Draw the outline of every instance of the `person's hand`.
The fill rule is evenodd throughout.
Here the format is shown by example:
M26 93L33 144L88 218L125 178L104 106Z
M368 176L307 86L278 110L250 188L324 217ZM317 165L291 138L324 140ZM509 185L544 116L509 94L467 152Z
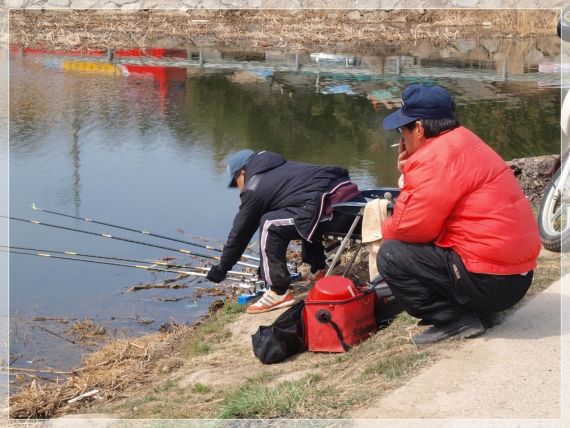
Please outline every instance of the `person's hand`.
M227 275L227 271L218 264L211 267L206 277L207 279L208 280L215 283L219 283L225 279Z
M408 157L408 154L405 148L403 137L400 141L398 152L398 162L397 166L399 171L403 173L403 168L406 162Z

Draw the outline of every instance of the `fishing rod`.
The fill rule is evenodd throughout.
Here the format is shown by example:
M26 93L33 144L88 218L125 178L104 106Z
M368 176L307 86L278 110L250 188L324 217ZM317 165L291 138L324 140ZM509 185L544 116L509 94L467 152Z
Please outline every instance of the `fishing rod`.
M220 256L212 256L193 252L186 249L178 249L139 241L106 234L87 231L79 229L45 223L40 222L36 220L24 219L16 217L0 215L0 218L6 218L12 220L30 223L50 227L66 230L112 239L161 249L178 252L188 255L191 255L208 259L216 260L220 260ZM248 263L238 261L237 264L244 266L255 268L259 266Z
M0 252L6 252L16 254L32 256L46 257L47 258L74 261L115 266L139 269L150 271L164 272L169 273L176 273L187 276L207 277L207 273L195 272L180 270L166 269L143 265L134 265L123 263L81 259L76 257L69 257L55 256L48 253L29 253L21 251L11 250L4 250L0 249ZM243 279L227 277L226 280L242 282Z
M87 218L79 217L67 214L45 209L40 208L35 205L35 203L32 203L32 209L47 213L75 219L96 224L98 224L129 231L168 240L202 248L218 252L222 252L224 250L207 245L192 242L175 238L153 233L148 231L135 229ZM260 258L244 254L242 257L251 260L260 261Z
M152 263L152 265L157 265L166 266L168 269L173 268L188 268L208 271L211 269L207 267L196 267L189 265L184 265L170 263L166 261L155 260L151 262L133 259L129 259L110 256L104 256L87 254L70 251L59 251L43 249L39 249L26 247L10 246L0 245L0 248L5 248L17 250L22 250L43 253L60 254L60 255L84 257L91 258L113 260L136 263ZM228 274L247 276L255 276L255 274L246 272L234 271L228 271Z

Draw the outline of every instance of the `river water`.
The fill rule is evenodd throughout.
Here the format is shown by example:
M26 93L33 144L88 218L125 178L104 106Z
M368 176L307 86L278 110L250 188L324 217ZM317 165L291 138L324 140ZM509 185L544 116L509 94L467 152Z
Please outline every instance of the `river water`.
M456 97L458 118L495 148L506 160L559 152L560 71L558 39L494 44L463 41L441 46L427 44L382 46L372 52L344 53L222 50L196 48L99 53L78 56L70 52L50 52L12 48L10 56L10 216L181 248L187 246L32 210L31 204L51 210L184 239L207 236L212 244L225 240L239 203L238 191L226 188L229 180L225 162L229 153L244 148L276 151L295 161L344 165L361 188L396 185L398 174L395 167L397 134L380 129L383 118L398 106L401 90L412 81L443 85ZM67 340L69 325L54 321L34 321L34 317L92 319L114 334L134 335L156 330L166 321L191 322L206 312L214 297L197 298L192 289L125 291L131 285L160 281L174 276L126 268L12 254L10 258L10 353L13 366L67 368L79 363L83 348ZM180 263L188 261L179 253L24 222L10 221L10 246L148 260L175 255ZM163 302L163 298L183 298L176 302ZM155 320L142 326L139 319Z

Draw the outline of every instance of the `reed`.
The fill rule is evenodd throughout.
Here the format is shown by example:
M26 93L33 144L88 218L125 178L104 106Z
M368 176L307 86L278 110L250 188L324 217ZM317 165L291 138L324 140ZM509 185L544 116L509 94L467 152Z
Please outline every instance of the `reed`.
M203 43L212 44L256 47L309 48L315 46L335 46L340 43L375 44L391 41L429 40L433 42L452 41L461 38L478 38L486 32L496 38L527 37L535 35L554 35L559 10L462 10L458 9L420 10L361 11L359 17L355 17L347 10L306 10L296 11L270 10L195 10L185 12L148 11L122 12L103 10L71 10L63 11L11 10L9 19L10 43L19 45L57 49L92 49L146 47L170 40L179 45L199 45Z

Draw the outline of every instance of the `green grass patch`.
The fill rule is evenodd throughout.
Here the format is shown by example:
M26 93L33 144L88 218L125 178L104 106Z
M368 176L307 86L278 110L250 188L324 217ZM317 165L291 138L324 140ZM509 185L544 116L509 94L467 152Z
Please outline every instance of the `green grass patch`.
M263 383L267 383L271 382L277 378L278 374L278 373L270 371L271 370L263 370L263 371L258 374L259 375L252 377L254 378L247 379L248 382Z
M133 408L134 407L144 404L145 404L156 401L158 399L156 395L152 394L148 394L137 400L131 403Z
M141 407L157 401L158 397L153 394L148 394L138 398L134 399L121 403L119 403L110 407L112 412L117 412L121 413L125 412L129 412L131 413L137 409L136 412L139 412Z
M221 395L213 389L200 383L196 383L191 388L178 390L171 387L169 390L158 393L151 393L134 400L120 403L109 408L110 412L120 418L155 419L195 419L206 418L209 414L207 402L221 400ZM155 391L162 388L154 388L153 391Z
M182 355L186 358L193 356L205 355L209 352L213 343L219 343L230 337L231 333L225 327L237 318L240 314L244 312L244 305L239 305L235 299L228 299L222 308L208 318L197 328Z
M226 325L234 320L238 316L245 311L245 305L239 305L236 300L230 299L232 300L226 300L224 306L220 310L213 314L201 325L199 330L206 334L219 333L224 329Z
M204 342L204 336L194 337L190 342L188 346L185 355L187 358L189 354L195 356L207 354L210 350L210 346Z
M170 379L168 380L162 384L154 387L153 390L156 393L161 393L170 391L176 387L177 383L174 379Z
M194 384L191 390L192 390L192 392L200 394L204 394L210 392L211 388L206 385L199 383L195 383L197 384Z
M300 407L304 405L307 397L320 391L316 383L320 380L320 376L308 375L297 381L288 381L280 383L275 386L268 386L266 377L250 379L240 386L226 394L216 417L225 419L230 418L293 418L301 415Z
M389 356L366 368L361 375L362 380L367 380L376 375L380 375L382 376L390 381L396 381L404 377L422 364L428 358L424 353L406 352Z

